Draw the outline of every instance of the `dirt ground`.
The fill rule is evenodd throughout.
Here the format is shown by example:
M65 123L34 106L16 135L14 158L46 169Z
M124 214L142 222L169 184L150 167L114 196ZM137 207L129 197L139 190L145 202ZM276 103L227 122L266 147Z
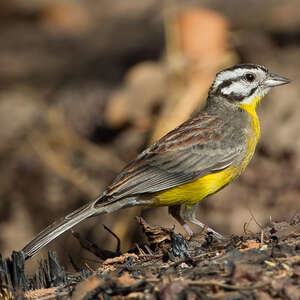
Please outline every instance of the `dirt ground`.
M251 233L251 238L240 238L232 249L251 248L246 241L255 240L255 251L268 255L274 245L268 238L264 241L255 234L276 221L294 226L300 209L300 83L300 13L298 0L280 1L237 0L219 1L164 1L155 0L43 1L24 1L15 0L0 4L0 236L0 252L4 258L19 250L39 232L53 221L98 196L125 165L154 140L184 120L203 103L215 73L225 67L238 63L256 63L264 65L273 72L294 80L291 84L272 90L259 107L262 135L253 160L239 180L199 204L198 218L224 235ZM215 261L215 256L229 252L228 245L212 245L209 250L193 245L188 246L198 253L178 264L168 259L165 266L158 258L157 267L149 273L173 270L184 273L195 266L200 272L214 272L214 277L204 278L191 275L164 275L166 279L150 299L175 299L171 293L188 289L185 299L206 299L205 295L230 291L232 299L242 299L240 287L244 282L220 280L224 273L224 259L214 269L206 260ZM121 241L120 254L149 242L135 218L140 215L150 224L171 228L176 225L175 232L183 233L181 227L168 215L166 208L149 209L133 208L112 214L90 219L75 228L82 238L115 252L116 240L102 225L107 226ZM280 292L273 294L268 289L260 288L248 299L294 299L295 280L299 280L299 259L291 262L289 258L299 256L299 227L295 232L277 243L294 249L285 251L282 260L269 260L269 256L260 259L271 263L258 264L257 268L236 276L247 277L246 284L258 284L251 277L282 276ZM75 265L80 271L87 266L96 271L103 262L84 247L68 231L25 265L27 277L37 272L39 259L46 257L49 249L56 251L61 266L73 273ZM151 276L140 272L129 284L123 262L121 274L114 269L116 287L122 272L125 281L119 286L137 285L129 293L147 293ZM107 282L102 278L91 279L91 286L106 286ZM146 257L133 264L141 269L147 261L149 253L144 249ZM291 284L291 290L283 292L283 286ZM271 286L262 279L259 284ZM284 265L293 269L293 276ZM81 283L84 291L90 288Z
M290 222L271 223L257 234L246 232L243 237L233 236L223 241L218 241L208 232L188 241L171 229L147 224L142 218L138 217L137 220L148 240L147 244L136 246L127 253L121 254L118 249L110 251L99 247L82 238L76 233L82 247L91 252L98 257L98 268L92 269L87 262L82 270L72 261L74 272L66 272L57 259L55 252L49 251L48 258L41 262L33 277L27 275L24 271L24 255L20 252L13 252L11 260L0 260L1 274L1 295L3 299L67 299L187 299L191 300L198 299L259 299L263 300L276 299L285 299L298 300L300 293L300 245L299 241L300 223L299 215Z

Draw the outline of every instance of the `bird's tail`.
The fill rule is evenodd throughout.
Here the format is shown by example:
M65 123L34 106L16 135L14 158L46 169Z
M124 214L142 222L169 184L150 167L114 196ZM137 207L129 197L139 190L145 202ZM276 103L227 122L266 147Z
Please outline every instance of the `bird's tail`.
M90 217L102 214L109 213L128 207L144 205L153 205L154 201L151 197L149 198L142 199L138 196L133 196L126 198L116 199L114 200L107 198L104 194L93 201L85 205L64 217L56 221L50 225L42 231L29 243L22 249L26 259L30 258L38 252L38 251L60 235L82 221Z
M22 250L25 255L25 260L36 254L39 250L45 246L57 237L80 222L91 216L98 214L105 213L105 210L102 211L96 208L95 207L95 203L101 198L99 198L94 201L87 204L78 209L64 217L56 221L50 225L42 231L29 243L25 246Z

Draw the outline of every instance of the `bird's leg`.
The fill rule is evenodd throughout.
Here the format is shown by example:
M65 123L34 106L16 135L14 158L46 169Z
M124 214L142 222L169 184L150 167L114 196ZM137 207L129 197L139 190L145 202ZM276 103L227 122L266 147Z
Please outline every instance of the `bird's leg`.
M189 236L192 236L193 234L193 232L189 226L185 221L184 218L182 218L180 213L181 207L180 205L176 205L172 206L169 206L168 209L169 214L173 216L180 224L185 230Z
M196 212L197 204L193 205L187 206L185 204L184 208L183 217L183 222L188 221L194 224L200 226L203 230L206 226L206 225L198 220L196 216ZM207 231L212 232L213 235L218 239L224 239L224 236L220 234L212 229L208 227L207 226Z

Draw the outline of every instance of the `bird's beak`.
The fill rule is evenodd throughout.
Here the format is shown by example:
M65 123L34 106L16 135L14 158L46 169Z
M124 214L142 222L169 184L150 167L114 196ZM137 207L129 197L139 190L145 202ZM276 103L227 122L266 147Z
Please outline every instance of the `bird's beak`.
M292 81L286 78L273 73L269 73L267 77L263 82L263 85L266 87L273 87L290 83Z

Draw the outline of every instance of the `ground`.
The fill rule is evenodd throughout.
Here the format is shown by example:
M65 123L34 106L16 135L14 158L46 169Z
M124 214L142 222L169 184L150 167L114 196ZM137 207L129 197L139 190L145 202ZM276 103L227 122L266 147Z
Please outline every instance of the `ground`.
M136 218L149 242L145 244L137 245L127 253L121 254L118 248L115 252L105 250L90 242L81 238L78 233L72 233L80 242L81 246L98 257L98 268L92 269L87 262L83 269L78 268L73 262L74 271L66 273L59 263L55 252L48 252L48 259L41 263L34 276L29 276L24 273L24 257L21 251L13 253L11 260L0 261L2 272L2 299L14 298L41 299L95 299L235 299L287 299L294 300L299 299L300 291L300 217L296 217L290 222L273 223L256 234L246 232L243 236L233 236L221 241L216 241L209 232L204 232L200 235L187 240L180 234L176 234L174 230L148 224L141 218Z

